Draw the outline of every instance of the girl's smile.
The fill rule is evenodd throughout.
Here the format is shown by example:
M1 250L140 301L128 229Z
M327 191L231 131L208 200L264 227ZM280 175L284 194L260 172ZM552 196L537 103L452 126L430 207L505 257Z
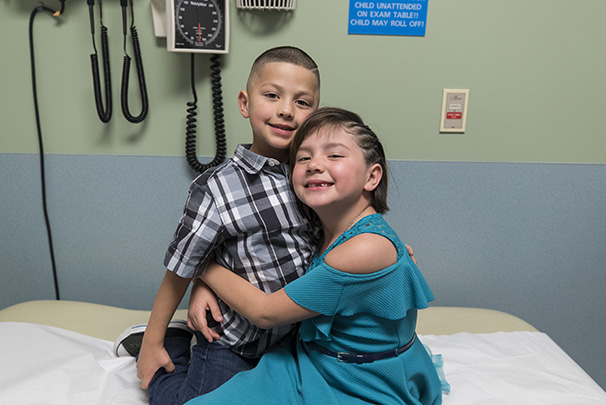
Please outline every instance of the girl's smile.
M324 188L329 187L333 185L333 183L326 182L320 181L312 181L314 180L307 182L304 187L308 189L312 188Z

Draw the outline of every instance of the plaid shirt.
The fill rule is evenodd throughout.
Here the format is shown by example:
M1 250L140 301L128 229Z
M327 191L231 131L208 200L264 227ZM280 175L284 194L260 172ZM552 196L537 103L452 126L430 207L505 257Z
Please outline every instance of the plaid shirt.
M312 252L312 227L299 211L296 198L287 179L287 167L276 160L258 155L239 144L235 152L235 156L216 168L208 170L192 182L182 218L166 254L164 264L168 269L185 278L195 277L203 272L209 260L213 258L264 291L272 293L302 275ZM220 326L208 316L209 325L221 332L220 343L245 357L258 357L290 333L294 325L288 325L267 330L258 328L219 300L223 318Z

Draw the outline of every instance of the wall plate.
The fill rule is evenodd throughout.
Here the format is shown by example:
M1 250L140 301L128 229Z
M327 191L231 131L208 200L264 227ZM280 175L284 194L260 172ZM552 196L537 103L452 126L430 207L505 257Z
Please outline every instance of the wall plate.
M469 95L469 89L443 89L442 105L440 123L440 132L449 133L465 133Z

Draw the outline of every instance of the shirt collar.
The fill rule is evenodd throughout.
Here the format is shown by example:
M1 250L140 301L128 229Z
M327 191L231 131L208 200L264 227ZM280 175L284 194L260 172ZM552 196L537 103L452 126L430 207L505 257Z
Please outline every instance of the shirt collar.
M284 164L275 159L262 156L251 151L250 150L251 144L241 144L236 147L233 159L235 163L242 167L248 174L255 174L267 167L268 169L273 168L286 168L286 164Z

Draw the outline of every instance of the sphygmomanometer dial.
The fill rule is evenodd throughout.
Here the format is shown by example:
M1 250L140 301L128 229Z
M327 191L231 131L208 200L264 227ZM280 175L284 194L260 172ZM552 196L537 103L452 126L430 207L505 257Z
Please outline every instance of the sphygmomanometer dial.
M220 50L225 48L224 19L225 15L221 1L213 0L178 0L175 4L175 16L176 40L175 47L183 49L206 49L211 50L215 49Z

